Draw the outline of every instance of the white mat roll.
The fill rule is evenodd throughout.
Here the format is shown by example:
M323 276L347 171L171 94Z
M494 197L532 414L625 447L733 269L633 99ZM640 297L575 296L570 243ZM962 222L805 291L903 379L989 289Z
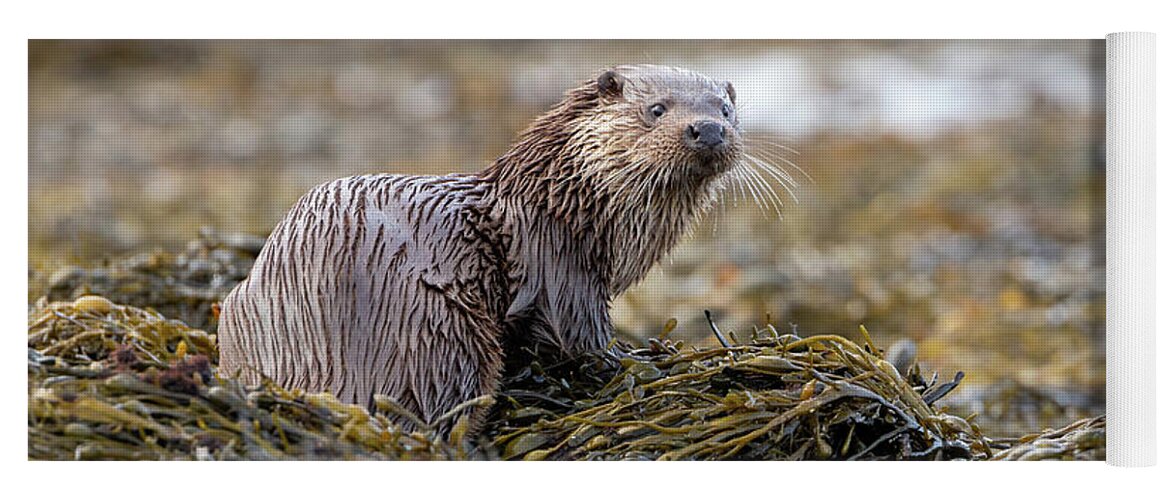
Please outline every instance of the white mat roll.
M1155 377L1155 298L1154 277L1155 253L1155 35L1151 33L1115 33L1106 37L1107 63L1107 433L1107 463L1120 466L1151 466L1156 461Z

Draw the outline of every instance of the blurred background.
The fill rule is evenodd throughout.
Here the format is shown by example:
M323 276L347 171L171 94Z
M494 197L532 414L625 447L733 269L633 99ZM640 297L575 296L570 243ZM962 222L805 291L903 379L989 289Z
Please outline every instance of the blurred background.
M614 63L645 62L683 66L733 82L748 134L808 173L810 181L779 159L802 183L779 215L740 198L708 217L645 281L615 301L613 318L622 336L634 340L658 334L671 318L679 321L670 338L698 345L715 343L702 311L710 308L721 327L744 336L767 322L798 334L837 333L857 339L864 324L880 346L913 347L924 372L967 373L961 388L942 402L960 413L978 413L977 421L991 435L1018 435L1104 412L1104 46L1101 40L1001 41L29 41L29 199L30 301L40 295L33 284L64 266L92 266L151 249L180 249L204 227L264 236L302 193L320 182L364 172L437 173L476 171L501 154L523 126L558 100L562 92Z

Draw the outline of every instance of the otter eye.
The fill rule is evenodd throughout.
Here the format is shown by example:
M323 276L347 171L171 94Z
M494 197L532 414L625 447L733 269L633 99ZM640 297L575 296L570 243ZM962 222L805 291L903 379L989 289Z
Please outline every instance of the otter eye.
M667 110L666 106L660 103L656 103L650 107L648 111L651 116L655 118L660 118L666 114Z
M725 119L730 119L732 114L732 107L726 103L722 106L722 113Z

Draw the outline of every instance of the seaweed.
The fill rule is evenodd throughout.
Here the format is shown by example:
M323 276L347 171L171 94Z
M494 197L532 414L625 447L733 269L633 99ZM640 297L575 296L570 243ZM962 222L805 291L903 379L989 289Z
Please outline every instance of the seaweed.
M648 347L625 352L617 361L620 367L611 377L583 376L581 366L606 366L606 355L593 355L587 364L561 362L545 369L538 364L506 379L502 403L488 425L495 445L504 459L722 459L789 460L972 459L989 457L991 450L975 423L936 410L923 396L955 385L927 383L916 374L905 378L872 347L861 347L844 337L828 335L805 337L780 333L770 325L752 332L750 341L700 349L667 340L652 339Z
M994 445L1008 447L997 452L989 459L1000 461L1078 460L1091 460L1100 461L1106 459L1106 424L1105 415L1080 420L1058 430L1050 430L1013 439L1001 440Z
M926 377L913 361L913 344L897 343L884 353L862 327L858 343L843 336L782 333L769 323L744 334L724 330L706 313L715 346L688 345L669 337L679 324L670 321L658 335L632 345L617 341L606 351L565 360L531 348L513 349L497 396L463 403L493 406L482 432L471 436L466 421L451 422L452 433L444 436L386 396L377 395L373 409L341 403L330 394L286 390L270 382L251 387L217 374L218 352L214 329L218 302L247 272L262 240L205 233L180 254L146 253L91 270L70 269L51 279L28 313L29 459L92 459L376 459L741 460L965 460L1102 459L1105 452L1104 418L1082 420L1062 429L1011 439L991 439L980 430L979 416L959 417L936 405L963 382L963 372L941 381L936 373ZM415 421L418 431L406 432L391 421Z
M29 289L38 297L43 296L52 301L72 300L87 295L98 295L119 303L149 306L171 318L180 320L191 326L213 332L217 322L215 306L237 283L245 278L264 243L263 238L241 234L223 234L205 227L197 240L190 241L182 252L155 251L136 254L93 268L66 266L47 276L35 276Z
M215 375L215 362L218 357L214 336L149 310L115 304L102 297L84 296L74 301L42 304L30 314L28 344L29 407L28 454L29 459L67 460L78 459L239 459L262 460L293 459L477 459L471 441L422 432L408 433L391 424L384 415L370 413L358 406L341 403L330 394L287 391L268 383L255 388Z
M754 331L748 341L717 348L689 348L668 339L652 339L642 348L618 345L610 352L545 363L537 359L506 378L485 430L477 436L466 435L467 422L457 422L451 435L443 436L424 426L417 432L403 432L387 416L405 411L383 396L373 411L339 402L330 394L283 390L269 382L253 388L215 374L217 355L215 336L149 310L117 304L99 296L83 296L71 302L40 303L30 314L28 339L29 407L29 457L35 459L627 459L972 459L989 457L993 451L973 422L935 410L924 396L947 388L947 384L928 383L916 374L904 378L872 345L862 347L843 337L825 335L803 338L778 332L771 326Z

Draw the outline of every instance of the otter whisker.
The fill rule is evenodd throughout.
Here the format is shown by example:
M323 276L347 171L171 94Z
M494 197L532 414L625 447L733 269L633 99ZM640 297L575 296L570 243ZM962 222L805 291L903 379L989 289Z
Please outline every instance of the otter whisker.
M796 137L788 135L783 135L770 131L768 132L758 133L744 139L754 141L766 141L772 139L791 142L795 142L797 141Z
M779 160L794 168L798 171L808 180L812 183L816 184L816 181L801 167L792 161L779 154L768 154L770 153L767 149L761 148L753 148L756 149L760 149L759 153L765 155L774 160Z
M749 165L742 162L740 164L740 170L747 186L753 194L758 208L765 209L764 202L766 200L765 196L760 189L759 185Z
M732 171L730 178L736 181L735 184L737 191L737 200L742 200L746 202L753 201L746 186L746 182L742 170L743 166L737 165L737 168ZM737 202L733 204L737 209L739 205Z
M765 161L746 154L746 161L750 162L755 168L762 171L778 183L789 195L793 200L799 203L799 198L796 194L795 189L799 186L787 173L780 171Z
M788 186L796 187L797 183L790 173L782 168L753 155L745 153L745 157L752 161L761 168L778 178L781 183Z
M799 186L797 180L784 168L766 160L770 160L773 158L766 155L762 155L758 156L746 153L745 157L750 159L758 164L762 168L777 176L782 183L795 188Z
M795 203L799 204L800 200L794 191L795 185L792 189L789 183L786 182L786 179L791 183L793 179L780 175L766 163L761 162L760 160L750 155L746 155L746 158L753 164L757 166L766 173L775 179L794 201Z
M781 210L783 206L783 202L770 185L756 169L752 168L747 168L746 171L752 176L762 192L767 195L773 206L773 207L779 217L781 214Z
M736 175L730 175L728 178L735 182L731 184L735 187L735 194L732 198L732 203L734 208L739 208L739 205L742 200L747 201L747 196L744 190L742 181L736 171Z
M707 191L706 197L712 206L704 210L705 215L714 214L714 218L710 226L712 233L710 234L715 234L715 228L719 219L723 217L726 213L727 208L725 203L728 196L726 189L726 178L722 176L715 179L706 187Z
M802 154L794 148L778 143L766 140L757 138L746 138L746 142L753 146L758 145L763 145L776 147L799 156Z
M733 208L738 208L740 200L747 198L743 188L741 180L739 178L738 166L735 167L720 179L722 184L721 193L726 194L727 198L731 200L731 204Z
M712 221L711 228L711 234L715 235L718 229L718 223L727 213L727 199L731 196L727 187L728 182L726 177L719 177L713 185L714 192L716 199L718 208L718 212Z
M777 151L768 149L768 147L763 147L757 146L753 148L753 152L760 156L765 157L771 160L783 160L788 161L783 151Z
M762 185L766 187L769 194L774 198L776 206L776 212L779 217L783 218L782 210L784 206L783 199L776 191L772 184L759 173L756 173Z
M796 188L798 184L790 172L785 168L772 162L763 162L772 169L783 175L788 180L790 185ZM779 160L798 169L804 177L812 183L816 183L804 171L791 162L783 158L777 158L764 154L760 155L766 159L773 160Z
M759 208L763 207L763 202L759 196L759 192L749 176L746 168L742 167L738 172L741 180L746 192L749 196L746 200L752 201L754 205L755 205Z
M749 168L743 168L739 170L745 174L744 179L746 181L746 185L749 189L757 206L763 211L767 210L764 200L765 196L760 190L755 180L751 175L753 171Z

